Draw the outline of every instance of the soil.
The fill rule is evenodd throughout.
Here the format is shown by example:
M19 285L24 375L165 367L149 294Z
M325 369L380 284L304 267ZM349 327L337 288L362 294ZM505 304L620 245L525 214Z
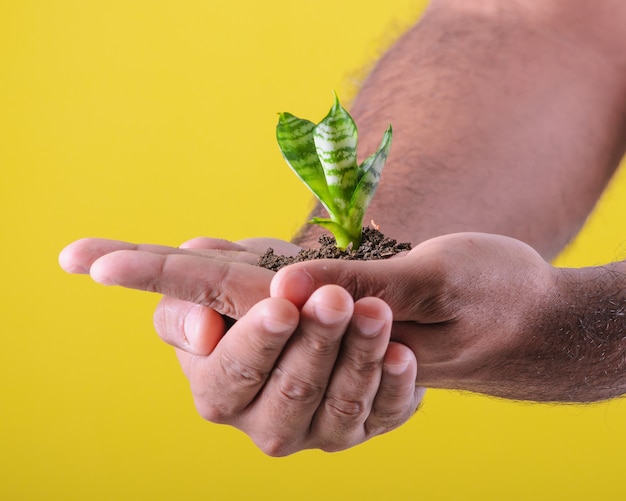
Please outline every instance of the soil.
M344 251L337 249L335 239L330 235L323 235L319 238L320 248L312 249L302 249L296 256L288 256L276 255L273 249L269 248L264 255L259 258L258 265L276 272L283 267L293 263L319 259L367 260L375 260L386 259L402 252L412 249L411 243L399 243L395 240L387 237L378 229L366 227L363 230L363 239L360 247L356 250L348 249Z

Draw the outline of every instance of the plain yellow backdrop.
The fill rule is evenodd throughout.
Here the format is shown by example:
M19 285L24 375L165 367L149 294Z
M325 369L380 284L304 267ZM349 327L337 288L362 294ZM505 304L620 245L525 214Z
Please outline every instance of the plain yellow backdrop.
M626 499L623 466L626 455L626 406L621 399L588 407L521 404L454 392L430 391L421 411L402 429L337 455L308 451L283 459L267 458L241 432L204 422L197 414L173 353L153 332L151 315L157 296L96 285L87 278L63 274L56 262L61 247L80 237L95 236L175 245L198 234L233 239L255 236L291 237L311 207L310 195L281 160L273 135L278 112L285 111L320 120L330 106L334 89L348 102L377 55L418 17L426 1L392 0L374 5L358 0L302 2L287 0L217 2L208 0L159 1L155 0L5 0L0 3L0 212L1 216L0 361L0 500L384 499L479 500ZM584 266L626 257L623 225L626 179L619 175L577 241L558 260L562 266Z

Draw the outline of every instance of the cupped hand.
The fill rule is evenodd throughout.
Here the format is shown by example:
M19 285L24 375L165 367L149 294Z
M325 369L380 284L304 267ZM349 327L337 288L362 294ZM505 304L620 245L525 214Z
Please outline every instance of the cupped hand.
M554 300L558 272L529 246L517 240L499 235L464 233L439 237L422 243L404 257L384 261L354 262L314 261L294 264L278 272L271 285L272 296L287 297L294 294L306 295L325 284L340 284L355 298L374 296L383 300L392 308L394 320L392 338L411 348L417 359L417 384L422 386L469 390L508 398L536 400L561 400L566 382L559 380L558 369L551 365L556 350L551 332L546 333L541 324Z
M389 342L392 321L391 310L378 298L364 298L355 302L345 290L335 285L326 285L313 292L299 311L293 303L283 298L268 298L258 303L231 328L209 356L198 356L178 349L179 359L190 384L198 412L209 421L229 424L243 430L267 455L280 456L309 448L333 451L348 448L403 424L415 411L423 393L415 388L415 360L411 351L403 345Z
M337 286L322 287L318 290L290 290L278 297L268 297L273 272L253 266L259 255L270 244L279 254L295 253L298 248L285 242L254 239L235 243L211 239L195 239L178 248L135 244L97 239L85 239L68 246L60 256L61 266L69 272L90 274L96 281L166 294L155 312L155 325L160 336L176 348L183 369L189 379L198 410L207 420L234 425L244 431L269 455L283 455L307 448L319 448L330 451L343 449L395 428L406 421L416 411L424 392L415 386L415 356L406 346L389 341L392 319L390 308L378 298L361 298L355 302L345 290ZM226 333L223 314L239 320Z

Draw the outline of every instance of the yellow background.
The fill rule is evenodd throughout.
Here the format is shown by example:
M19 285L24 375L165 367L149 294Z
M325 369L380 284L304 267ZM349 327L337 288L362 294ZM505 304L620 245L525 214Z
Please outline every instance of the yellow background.
M418 16L426 1L391 0L373 5L361 0L177 1L137 0L5 0L0 3L0 261L2 268L0 295L0 500L382 499L539 499L625 499L624 462L626 455L626 406L622 400L585 407L522 404L451 392L430 391L422 410L402 429L349 451L332 455L310 450L282 460L264 457L240 431L205 423L195 412L187 386L173 354L153 333L150 313L159 298L144 293L100 287L86 278L63 274L56 262L62 246L86 235L175 245L198 234L234 239L252 236L290 237L312 206L308 192L282 162L273 137L277 111L285 111L320 120L331 103L333 88L348 101L374 58ZM619 176L581 236L558 262L571 267L623 258L626 178Z

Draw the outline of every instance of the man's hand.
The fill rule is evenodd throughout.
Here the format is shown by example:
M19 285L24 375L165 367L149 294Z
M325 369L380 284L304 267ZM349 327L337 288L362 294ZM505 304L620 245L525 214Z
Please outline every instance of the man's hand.
M415 388L415 359L408 347L395 343L389 345L392 317L388 305L376 298L364 298L355 303L345 289L329 284L313 292L300 311L289 300L271 297L258 303L231 328L209 356L197 356L178 349L181 365L190 382L196 405L201 415L209 421L233 425L247 433L265 453L276 456L284 455L308 448L335 451L350 447L403 424L415 411L423 392Z
M464 233L434 238L416 247L406 257L376 262L314 261L294 264L278 272L271 285L272 297L283 297L309 293L325 284L340 284L355 298L373 296L383 299L392 309L394 318L392 338L410 347L417 358L417 384L421 386L469 390L507 398L545 401L596 400L605 396L604 388L587 386L592 373L605 370L599 366L601 353L588 353L580 360L573 360L573 345L584 345L585 340L563 331L569 321L562 315L568 308L567 300L559 295L564 292L564 272L553 267L527 245L517 240L497 235Z
M355 302L344 289L331 285L304 292L293 290L283 297L269 298L270 283L275 273L254 266L259 253L270 244L280 253L296 252L296 246L281 241L249 240L237 244L211 239L195 239L179 249L94 239L77 241L62 252L60 262L66 271L91 274L95 281L167 294L155 312L155 325L161 338L175 346L183 369L189 380L198 411L208 420L232 425L246 432L265 453L282 456L308 447L332 451L349 447L401 425L414 413L423 395L423 390L415 387L416 363L413 353L405 345L389 342L392 320L390 308L381 299L364 297ZM239 320L227 331L222 315Z
M226 325L225 320L240 318L251 306L269 295L269 283L274 273L250 264L256 262L258 256L241 245L217 239L195 239L179 248L156 245L138 245L125 242L101 239L84 239L72 243L61 252L59 259L62 268L71 273L89 273L95 281L104 285L116 285L165 294L155 314L155 322L161 336L165 342L200 355L208 355L224 334ZM278 242L287 251L290 244Z

